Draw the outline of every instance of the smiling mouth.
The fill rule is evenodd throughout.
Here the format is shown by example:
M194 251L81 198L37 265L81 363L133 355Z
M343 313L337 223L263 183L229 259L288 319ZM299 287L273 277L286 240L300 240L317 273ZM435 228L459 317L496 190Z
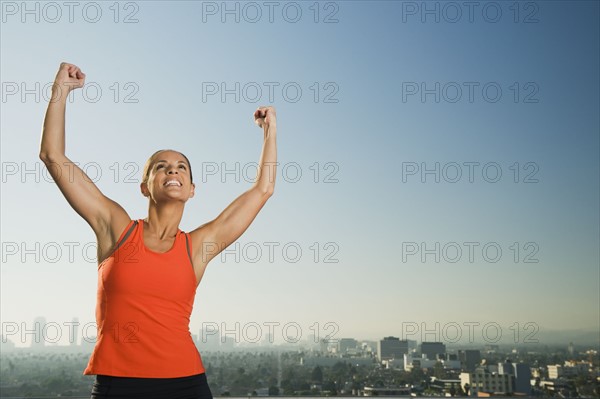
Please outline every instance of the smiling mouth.
M177 187L181 187L182 185L179 181L173 180L169 180L171 181L167 181L164 185L166 187L174 186Z

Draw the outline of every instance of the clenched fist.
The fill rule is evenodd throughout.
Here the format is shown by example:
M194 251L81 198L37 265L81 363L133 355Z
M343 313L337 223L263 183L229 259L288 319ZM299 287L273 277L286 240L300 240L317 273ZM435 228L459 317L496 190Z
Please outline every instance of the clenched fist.
M266 107L260 107L255 111L254 115L255 123L260 127L270 127L276 125L276 112L274 107L270 106Z
M71 91L77 88L81 88L84 84L86 75L75 65L63 62L61 63L54 82L53 86L53 90L59 90L59 93L64 93L63 92L67 94Z

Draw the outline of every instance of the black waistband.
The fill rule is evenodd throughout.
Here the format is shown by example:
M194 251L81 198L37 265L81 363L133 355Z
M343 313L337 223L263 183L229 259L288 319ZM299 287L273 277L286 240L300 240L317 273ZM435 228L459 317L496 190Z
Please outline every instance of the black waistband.
M97 375L92 391L92 399L119 398L119 399L132 398L157 399L175 398L204 399L212 399L212 395L209 389L205 373L195 375L173 378L144 378Z

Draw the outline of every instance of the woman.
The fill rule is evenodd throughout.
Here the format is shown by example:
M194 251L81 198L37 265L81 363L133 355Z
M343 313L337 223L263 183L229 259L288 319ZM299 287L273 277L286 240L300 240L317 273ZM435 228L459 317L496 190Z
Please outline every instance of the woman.
M148 217L134 221L120 205L103 195L91 180L65 154L65 114L67 97L70 91L83 86L86 75L74 64L61 63L52 88L52 97L45 116L41 141L40 156L61 191L75 211L86 220L96 234L98 246L98 294L96 311L98 338L84 374L96 376L91 399L110 398L212 398L201 358L191 338L189 323L196 289L210 260L241 236L274 192L276 152L276 113L274 107L259 107L254 114L255 122L264 129L264 142L256 181L251 188L238 197L216 218L186 234L178 228L187 200L194 196L195 186L189 161L183 154L172 150L159 150L149 158L144 168L141 193L149 199Z

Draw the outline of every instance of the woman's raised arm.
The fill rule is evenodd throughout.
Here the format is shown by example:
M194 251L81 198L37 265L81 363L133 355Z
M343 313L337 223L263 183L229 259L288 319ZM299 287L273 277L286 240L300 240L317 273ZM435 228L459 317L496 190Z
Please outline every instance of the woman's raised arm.
M52 96L48 106L44 121L39 156L46 166L53 179L71 206L92 228L100 241L109 246L110 237L117 235L126 227L131 219L120 205L103 195L90 178L74 163L65 154L65 117L67 97L72 90L83 87L86 75L75 65L62 62L52 88ZM99 253L104 252L99 244Z
M190 233L194 246L194 264L199 281L206 266L214 257L235 241L244 233L268 200L273 195L275 183L277 159L276 140L276 112L274 107L268 107L260 107L254 112L255 123L264 130L264 138L263 147L259 162L257 177L252 187L240 195L213 220L204 224Z

